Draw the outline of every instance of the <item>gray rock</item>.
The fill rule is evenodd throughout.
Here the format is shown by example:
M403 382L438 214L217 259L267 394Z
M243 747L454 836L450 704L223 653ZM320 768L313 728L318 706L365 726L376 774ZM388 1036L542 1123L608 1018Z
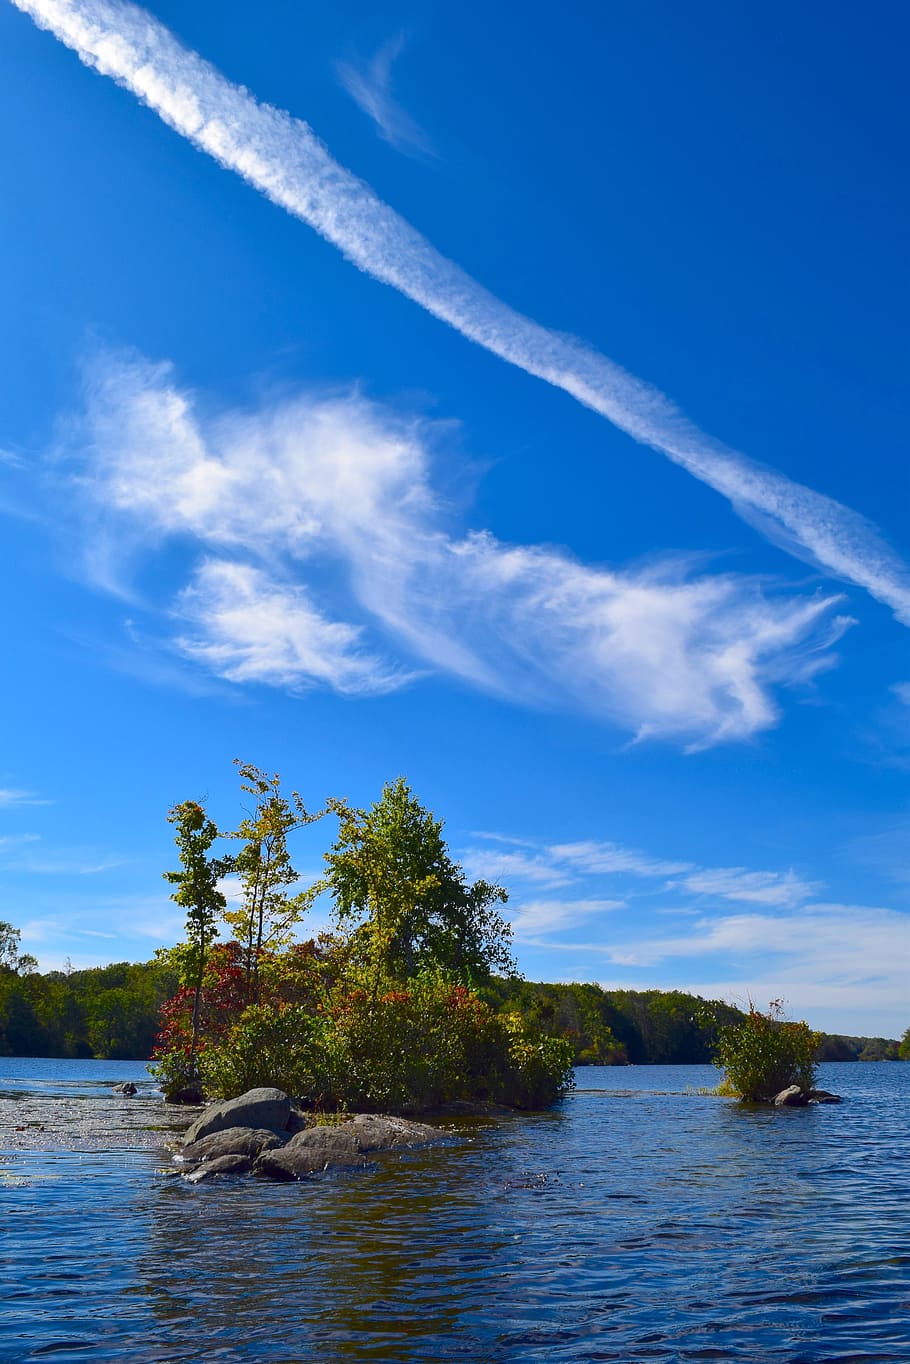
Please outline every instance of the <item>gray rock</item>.
M304 1130L314 1125L312 1115L296 1106L292 1106L285 1129L290 1134L295 1134Z
M290 1114L291 1104L287 1094L276 1088L263 1087L251 1090L236 1098L212 1105L194 1122L186 1132L184 1140L188 1145L209 1135L232 1127L266 1128L276 1132L284 1131Z
M833 1104L842 1102L842 1097L828 1091L816 1089L809 1090L808 1104Z
M808 1095L801 1089L799 1085L791 1085L777 1094L772 1101L775 1106L804 1106L808 1101Z
M447 1133L429 1125L402 1118L371 1114L358 1114L339 1123L312 1126L294 1135L283 1149L263 1152L254 1165L254 1174L277 1180L303 1179L320 1170L363 1168L369 1163L365 1158L368 1154L427 1145L447 1139Z
M296 1150L307 1149L317 1152L324 1151L341 1154L356 1154L426 1145L446 1139L447 1134L438 1128L409 1119L373 1114L356 1114L337 1123L314 1125L291 1137L287 1148Z
M129 1081L113 1086L113 1092L122 1094L128 1096L134 1096L137 1092L137 1088L135 1084Z
M263 1151L277 1148L283 1145L284 1138L269 1129L242 1127L237 1126L212 1133L182 1147L177 1157L180 1161L191 1162L208 1161L225 1157L240 1156L253 1159Z
M240 1155L224 1155L208 1161L201 1165L185 1176L186 1181L192 1183L198 1183L213 1177L224 1175L239 1175L249 1173L252 1162L248 1157Z
M165 1102L171 1104L193 1106L200 1105L205 1101L201 1086L195 1083L191 1083L171 1093L165 1095Z
M437 1127L411 1119L372 1114L357 1114L352 1121L360 1148L364 1151L421 1147L449 1140L449 1134Z

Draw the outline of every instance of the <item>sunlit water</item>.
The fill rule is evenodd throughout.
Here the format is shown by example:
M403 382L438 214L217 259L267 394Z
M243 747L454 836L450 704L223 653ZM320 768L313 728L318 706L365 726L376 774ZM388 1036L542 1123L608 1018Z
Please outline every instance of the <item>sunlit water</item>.
M753 1109L690 1092L717 1079L708 1067L587 1068L578 1072L578 1089L553 1112L459 1126L453 1145L394 1158L371 1171L287 1185L241 1180L192 1185L160 1173L168 1157L156 1150L34 1151L22 1146L22 1132L0 1134L0 1351L2 1360L245 1361L632 1361L907 1361L910 1357L910 1064L824 1065L820 1083L846 1096L843 1105L796 1110ZM73 1094L109 1113L112 1080L146 1080L137 1101L154 1118L158 1112L141 1064L93 1062L0 1061L0 1094Z

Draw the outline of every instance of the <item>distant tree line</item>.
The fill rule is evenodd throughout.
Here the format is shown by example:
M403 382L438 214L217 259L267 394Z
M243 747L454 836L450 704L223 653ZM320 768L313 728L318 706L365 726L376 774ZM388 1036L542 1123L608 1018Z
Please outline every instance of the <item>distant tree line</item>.
M33 961L14 964L0 956L0 1055L148 1060L161 1025L160 1009L178 989L177 967L160 958L138 964L120 963L87 969L37 973ZM570 1040L576 1065L691 1064L710 1062L716 1051L719 1028L743 1020L741 1011L727 1004L703 999L678 991L603 990L595 984L540 983L494 976L479 993L497 1012L508 1008L543 1030ZM891 1039L824 1035L817 1058L824 1061L893 1060L899 1055L910 1061L910 1028L901 1044ZM0 923L0 942L16 931Z
M905 1059L910 1061L910 1046L906 1047L896 1040L879 1037L872 1038L841 1035L824 1035L820 1044L817 1059L821 1061L872 1061ZM904 1035L905 1042L910 1034L909 1028Z
M747 1016L741 1009L721 1001L710 1001L679 991L605 990L595 984L534 983L518 978L494 980L487 994L500 1007L506 1004L573 1042L575 1065L676 1064L710 1063L717 1053L720 1029L743 1022ZM822 1061L910 1060L910 1028L900 1045L896 1040L823 1034L816 1059Z
M0 1055L85 1058L146 1059L150 1056L160 1024L158 1014L164 1002L174 994L178 984L176 968L157 959L141 964L120 963L82 970L59 970L38 974L34 959L18 953L18 931L0 922Z

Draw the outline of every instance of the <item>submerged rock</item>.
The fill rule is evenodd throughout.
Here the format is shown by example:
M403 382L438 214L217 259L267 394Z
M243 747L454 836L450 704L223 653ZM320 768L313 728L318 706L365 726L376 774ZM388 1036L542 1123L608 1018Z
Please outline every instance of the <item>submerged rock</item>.
M135 1084L129 1081L128 1081L113 1086L113 1092L122 1094L128 1096L135 1096L137 1093L137 1088Z
M817 1089L811 1089L808 1095L808 1104L829 1104L842 1102L842 1097L828 1091Z
M190 1144L213 1133L234 1127L264 1128L276 1132L284 1132L291 1112L291 1102L287 1094L276 1088L264 1087L251 1090L236 1098L212 1105L191 1125L185 1135L185 1143Z
M238 1175L247 1174L250 1170L252 1162L248 1157L240 1155L224 1155L205 1162L185 1176L186 1181L192 1183L198 1183L213 1177L225 1175Z
M263 1152L253 1165L253 1175L281 1182L304 1180L322 1171L364 1169L372 1163L356 1153L339 1150L319 1153L307 1148L290 1149L286 1146L277 1150Z

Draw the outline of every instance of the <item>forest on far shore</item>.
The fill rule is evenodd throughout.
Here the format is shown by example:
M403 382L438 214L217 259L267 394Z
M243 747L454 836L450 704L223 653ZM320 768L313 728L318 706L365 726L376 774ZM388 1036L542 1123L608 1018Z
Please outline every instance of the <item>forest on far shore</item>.
M118 963L89 969L45 972L0 965L0 1055L145 1060L150 1057L159 1029L159 1009L178 989L176 969L164 957L141 964ZM718 1028L743 1020L743 1012L725 1003L705 1000L679 991L605 990L595 984L537 983L517 977L495 977L479 993L494 1009L516 1011L548 1032L571 1040L576 1065L689 1064L709 1062L716 1051ZM820 1061L898 1060L898 1042L891 1039L825 1035L818 1051Z

